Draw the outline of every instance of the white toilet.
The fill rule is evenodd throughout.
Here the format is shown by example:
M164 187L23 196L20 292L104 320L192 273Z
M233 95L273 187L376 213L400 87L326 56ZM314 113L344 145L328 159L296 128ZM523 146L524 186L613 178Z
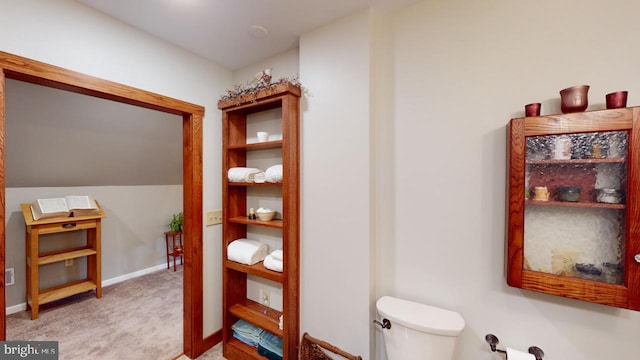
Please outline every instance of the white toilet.
M376 303L378 314L384 319L389 320L390 328L383 328L385 347L388 360L452 360L457 338L465 326L464 319L456 312L383 295Z

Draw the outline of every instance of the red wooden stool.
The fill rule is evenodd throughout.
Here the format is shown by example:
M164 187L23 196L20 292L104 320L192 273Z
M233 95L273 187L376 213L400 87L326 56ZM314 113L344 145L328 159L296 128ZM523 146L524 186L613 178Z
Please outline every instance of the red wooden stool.
M171 268L170 267L170 256L173 260L174 273L176 270L176 258L179 257L180 259L180 264L183 265L184 263L183 257L184 253L184 250L182 238L182 232L177 232L169 231L164 233L165 235L166 250L167 260L167 269ZM171 238L172 246L170 250L169 241L170 236Z

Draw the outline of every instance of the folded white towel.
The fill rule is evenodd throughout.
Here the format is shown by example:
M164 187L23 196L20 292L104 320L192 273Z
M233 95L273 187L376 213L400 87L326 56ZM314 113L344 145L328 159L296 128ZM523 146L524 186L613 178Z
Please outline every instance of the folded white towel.
M264 259L264 260L263 264L265 268L275 271L279 272L283 272L283 262L274 258L272 255L267 255Z
M256 240L250 240L243 238L232 241L227 247L227 259L248 265L252 265L264 259L268 251L268 246Z
M280 248L279 250L276 250L272 251L270 255L276 259L280 261L283 261L283 252Z
M235 167L228 170L228 181L233 182L254 182L255 174L260 173L262 170L255 168L239 167Z
M265 173L261 171L262 172L255 173L254 175L254 179L253 179L255 183L264 183L266 180Z
M278 183L282 182L283 176L283 168L282 164L278 164L280 165L275 165L268 168L265 172L265 177L267 182L274 183Z

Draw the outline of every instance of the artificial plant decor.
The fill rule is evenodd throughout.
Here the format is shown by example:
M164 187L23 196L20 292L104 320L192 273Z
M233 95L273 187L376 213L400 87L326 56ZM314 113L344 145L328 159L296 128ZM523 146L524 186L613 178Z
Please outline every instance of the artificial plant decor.
M172 220L169 225L172 232L181 232L183 231L184 217L183 213L181 212L177 214L174 214Z

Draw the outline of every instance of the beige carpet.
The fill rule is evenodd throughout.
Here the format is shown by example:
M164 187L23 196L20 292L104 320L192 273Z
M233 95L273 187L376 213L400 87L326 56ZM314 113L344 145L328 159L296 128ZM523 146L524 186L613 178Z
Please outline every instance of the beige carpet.
M183 348L182 279L183 271L163 270L103 288L103 297L98 300L93 292L62 300L53 306L47 305L40 308L39 319L30 321L30 312L25 311L7 316L7 340L46 340L59 341L59 360L89 359L106 360L114 359L121 360L170 360L180 357ZM223 359L214 357L221 352L215 348L200 357L206 359Z

